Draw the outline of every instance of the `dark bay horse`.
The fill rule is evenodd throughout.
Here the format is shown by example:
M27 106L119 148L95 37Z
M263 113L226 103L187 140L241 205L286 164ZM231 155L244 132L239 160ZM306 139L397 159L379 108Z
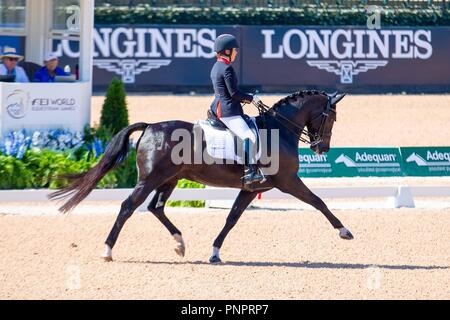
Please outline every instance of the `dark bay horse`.
M278 152L279 170L274 174L268 175L263 183L255 183L249 187L242 185L243 165L237 164L174 163L172 152L179 142L173 140L174 131L181 129L194 135L195 124L182 121L170 121L151 124L145 123L136 123L125 128L112 138L98 164L86 172L70 176L70 185L51 194L50 199L70 197L60 209L61 212L68 212L80 203L95 187L105 174L124 160L128 152L130 135L136 131L143 131L136 146L137 152L138 181L132 193L122 204L117 218L105 242L106 248L103 257L106 261L112 261L112 250L126 221L154 189L155 193L147 208L157 217L173 236L176 242L175 252L184 257L185 247L181 231L169 220L164 211L165 204L176 186L178 180L183 178L214 186L237 188L241 189L226 220L225 225L213 243L213 253L210 259L211 264L220 262L219 251L226 236L235 225L243 212L259 193L275 188L292 195L322 212L334 228L339 230L339 236L344 239L353 239L352 235L332 213L321 199L310 191L297 175L299 166L298 153L298 144L303 132L308 134L312 150L318 154L329 151L332 129L336 116L336 105L346 94L329 95L316 91L300 91L283 98L272 107L264 109L256 119L259 127L263 126L269 132L277 131L279 139ZM188 145L194 151L195 142Z

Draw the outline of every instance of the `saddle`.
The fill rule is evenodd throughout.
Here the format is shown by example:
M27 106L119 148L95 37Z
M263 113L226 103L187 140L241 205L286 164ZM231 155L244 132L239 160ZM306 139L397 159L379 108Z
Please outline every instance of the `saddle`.
M235 160L239 163L244 163L238 151L238 146L242 146L243 142L229 130L223 122L209 109L207 112L207 119L202 121L202 120L197 121L195 125L200 127L204 134L207 152L210 156L214 158ZM255 119L243 114L243 117L249 127L256 135L258 137L257 142L257 153L255 159L258 160L261 154L259 131Z
M215 129L222 130L228 130L228 129L224 123L209 109L207 112L207 120L211 126ZM256 124L249 116L244 114L242 117L252 131L258 136L258 128Z
M225 124L209 109L207 112L207 120L212 127L219 130L227 130L227 128Z

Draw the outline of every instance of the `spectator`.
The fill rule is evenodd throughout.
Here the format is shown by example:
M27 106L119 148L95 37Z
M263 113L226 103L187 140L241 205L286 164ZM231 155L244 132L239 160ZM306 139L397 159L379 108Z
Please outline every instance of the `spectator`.
M11 75L15 76L15 82L29 82L28 76L22 67L17 66L17 62L22 60L25 58L17 53L15 48L5 47L4 52L0 56L2 60L2 64L0 64L0 75Z
M48 53L44 61L45 66L44 66L38 70L35 74L34 79L35 82L55 82L55 76L63 76L67 75L64 71L64 70L59 67L58 66L59 61L58 56L54 53Z

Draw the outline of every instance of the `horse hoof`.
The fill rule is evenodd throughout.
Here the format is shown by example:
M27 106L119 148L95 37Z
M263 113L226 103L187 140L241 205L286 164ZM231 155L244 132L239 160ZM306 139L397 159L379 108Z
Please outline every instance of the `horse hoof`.
M209 259L209 262L212 264L217 264L222 262L220 258L217 256L213 256L215 255L211 256Z
M341 228L340 231L339 235L342 239L346 240L350 240L354 239L353 235L352 234L349 230L344 227L345 228Z
M112 262L113 260L112 256L102 256L103 261L106 262Z
M105 250L101 257L106 262L111 262L113 261L112 256L112 249L107 243L105 246Z
M178 246L174 248L174 250L177 254L178 255L182 257L186 256L185 255L185 247L183 246Z
M185 253L185 246L184 241L181 235L179 234L174 234L173 237L176 242L176 245L174 249L177 254L182 257L184 257Z

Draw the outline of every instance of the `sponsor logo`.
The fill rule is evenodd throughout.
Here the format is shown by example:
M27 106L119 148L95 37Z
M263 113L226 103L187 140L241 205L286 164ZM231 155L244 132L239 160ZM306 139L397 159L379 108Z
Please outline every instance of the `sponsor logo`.
M134 83L136 76L171 64L173 58L201 58L210 59L215 56L214 47L214 41L216 37L216 30L208 28L151 28L137 27L133 28L125 27L112 28L108 27L94 28L94 65L98 68L120 75L125 83ZM71 48L69 40L62 40L57 47L56 52L61 55L65 55L71 58L79 58L79 52Z
M307 154L299 154L299 160L301 167L310 168L330 168L331 164L327 162L327 155L321 155L313 154L315 155Z
M342 153L339 157L336 158L335 162L336 164L341 163L348 167L400 167L400 164L397 162L395 154L371 154L366 152L362 153L356 152L355 161L348 156Z
M386 65L389 62L385 60L374 60L376 61L364 60L355 61L347 60L342 61L332 60L319 60L315 61L307 61L307 65L318 68L340 76L341 83L345 84L349 84L353 83L353 76L366 71L375 69Z
M66 97L62 98L33 98L31 101L31 110L40 112L45 111L74 111L76 108L77 102L75 98Z
M432 152L431 151L427 151L426 161L423 157L414 152L407 157L406 162L415 162L417 166L449 166L450 164L450 152L440 152L436 151Z
M168 59L139 60L133 59L127 59L123 60L117 59L102 59L100 60L95 60L94 65L101 69L104 69L122 76L122 81L125 83L135 83L135 77L140 74L144 72L148 72L153 69L157 69L163 66L168 66L172 61Z
M402 29L390 30L335 29L290 29L275 38L276 29L262 29L261 33L264 39L264 51L261 58L268 59L283 59L287 58L299 60L306 60L307 65L338 75L342 84L352 84L356 75L388 65L388 59L429 59L433 51L431 40L431 31L422 29L416 30L406 30ZM274 43L281 38L281 43Z
M6 101L6 109L9 116L15 119L20 119L25 117L28 111L29 99L29 94L22 90L15 90L7 96Z

